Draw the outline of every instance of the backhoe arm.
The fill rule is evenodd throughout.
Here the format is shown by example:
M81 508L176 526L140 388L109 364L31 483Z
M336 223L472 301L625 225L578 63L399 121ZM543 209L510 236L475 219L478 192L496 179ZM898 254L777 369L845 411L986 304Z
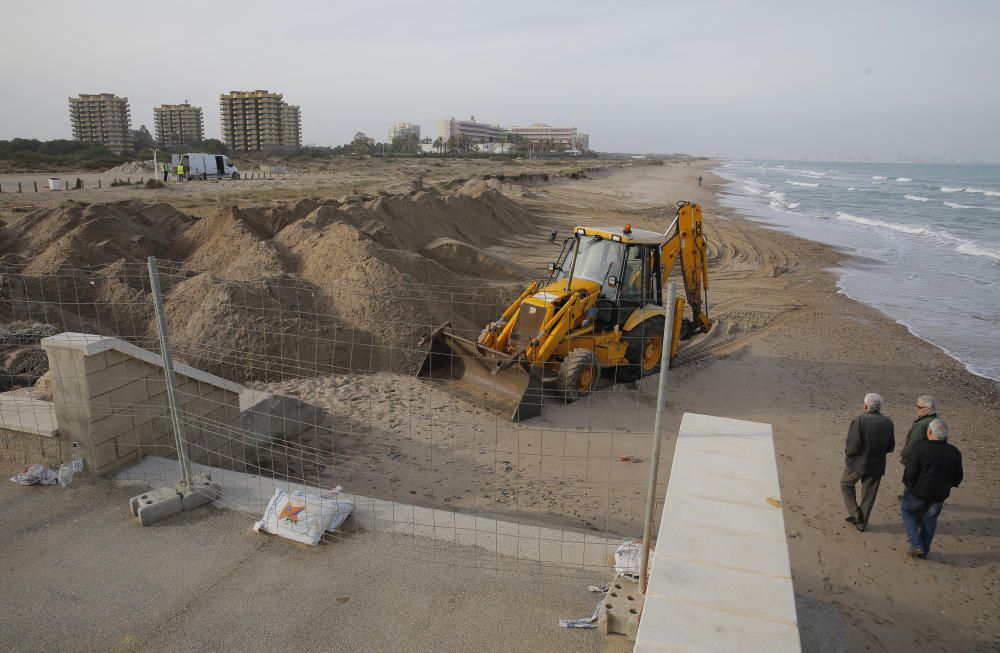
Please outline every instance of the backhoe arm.
M692 321L686 325L682 337L689 337L695 333L708 331L712 323L708 316L707 290L708 286L707 259L707 245L702 228L702 217L700 205L681 201L678 205L677 216L672 226L676 229L673 234L665 234L670 238L662 250L663 273L662 282L664 287L677 258L680 259L681 269L686 301L692 310Z

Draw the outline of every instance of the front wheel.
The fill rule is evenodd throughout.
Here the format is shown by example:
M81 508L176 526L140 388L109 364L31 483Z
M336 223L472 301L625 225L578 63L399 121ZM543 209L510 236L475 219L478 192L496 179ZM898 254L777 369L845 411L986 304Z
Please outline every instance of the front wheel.
M627 364L620 366L618 376L620 380L633 381L643 377L658 373L660 369L664 344L663 335L665 319L659 316L647 319L631 330L623 334L622 340L627 344L626 353Z
M597 356L593 351L586 349L575 349L564 359L560 367L558 382L567 402L575 401L590 394L596 387L600 376L601 364Z
M240 179L240 174L236 172L233 172L231 176L231 179L235 180Z

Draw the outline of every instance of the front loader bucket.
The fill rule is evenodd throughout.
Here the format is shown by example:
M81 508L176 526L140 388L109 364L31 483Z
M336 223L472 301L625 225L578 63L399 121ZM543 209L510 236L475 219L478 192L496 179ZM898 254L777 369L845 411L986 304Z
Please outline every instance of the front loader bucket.
M537 373L525 370L520 363L511 363L511 357L454 334L447 323L421 341L431 340L429 349L416 377L439 382L449 390L477 404L510 416L511 421L519 421L540 415L543 393L541 378Z

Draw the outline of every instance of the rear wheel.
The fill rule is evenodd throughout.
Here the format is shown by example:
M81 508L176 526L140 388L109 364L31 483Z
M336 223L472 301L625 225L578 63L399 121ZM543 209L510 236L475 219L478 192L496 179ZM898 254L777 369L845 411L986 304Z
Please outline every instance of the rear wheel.
M562 362L559 372L559 387L563 392L567 402L571 402L588 395L596 388L600 375L601 365L599 359L593 351L586 349L574 349Z
M627 344L626 354L627 364L619 366L618 376L619 380L628 381L633 381L659 372L664 344L663 333L665 321L663 317L653 317L644 321L630 331L623 334L622 340Z

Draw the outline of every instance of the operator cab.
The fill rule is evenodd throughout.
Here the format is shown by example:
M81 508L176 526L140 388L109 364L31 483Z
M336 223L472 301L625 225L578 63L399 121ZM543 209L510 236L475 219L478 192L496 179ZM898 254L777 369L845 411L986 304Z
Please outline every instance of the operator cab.
M634 310L648 304L662 305L661 266L660 250L668 238L659 233L625 227L576 227L573 238L567 238L556 262L548 267L551 273L549 283L565 281L568 290L575 280L589 281L600 286L600 295L597 301L595 321L603 328L621 327Z

